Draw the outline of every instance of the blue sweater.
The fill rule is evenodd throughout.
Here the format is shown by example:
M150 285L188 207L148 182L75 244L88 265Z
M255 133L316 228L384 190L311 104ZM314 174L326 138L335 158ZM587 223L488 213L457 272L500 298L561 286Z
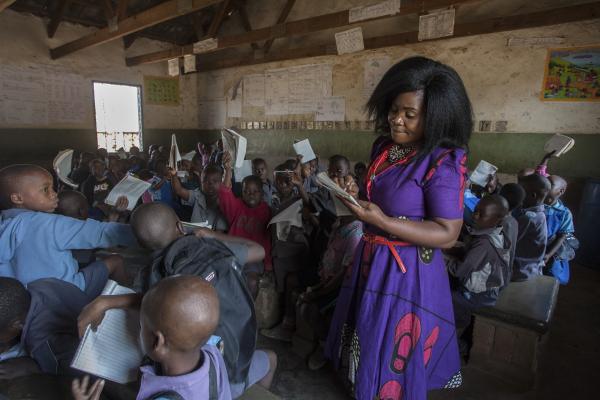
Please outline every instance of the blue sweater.
M0 214L0 275L16 278L24 284L43 278L54 278L69 282L84 290L85 282L83 275L78 270L78 263L71 254L71 250L80 249L106 248L118 245L137 246L137 242L129 225L114 223L104 223L90 219L83 221L60 215L21 209L7 209Z

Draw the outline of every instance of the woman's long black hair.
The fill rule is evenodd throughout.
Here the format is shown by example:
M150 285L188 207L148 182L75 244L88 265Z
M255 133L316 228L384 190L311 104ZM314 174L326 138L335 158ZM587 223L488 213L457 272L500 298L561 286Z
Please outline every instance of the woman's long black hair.
M396 64L387 71L373 92L366 105L367 112L375 122L376 133L389 134L390 130L388 119L388 113L396 97L402 93L423 90L425 118L424 131L424 143L420 151L419 158L428 154L437 146L450 148L457 147L466 148L472 131L473 120L471 104L462 81L454 69L436 61L423 57L410 57Z

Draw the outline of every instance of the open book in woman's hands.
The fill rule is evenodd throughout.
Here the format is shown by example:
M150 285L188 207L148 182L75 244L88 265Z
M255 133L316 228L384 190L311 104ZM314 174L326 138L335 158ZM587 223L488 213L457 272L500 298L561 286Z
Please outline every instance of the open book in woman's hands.
M338 196L346 200L355 205L360 207L360 205L356 199L336 183L328 176L326 172L319 172L316 177L318 183L324 187L334 196Z

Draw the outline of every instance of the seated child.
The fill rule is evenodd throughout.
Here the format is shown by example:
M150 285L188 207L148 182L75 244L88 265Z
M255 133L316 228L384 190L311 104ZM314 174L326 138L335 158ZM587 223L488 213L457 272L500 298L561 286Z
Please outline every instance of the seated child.
M91 173L81 186L81 191L86 197L90 211L90 217L102 221L109 213L109 206L104 203L104 201L114 186L106 174L106 167L103 161L99 159L95 159L90 162L90 169Z
M85 220L88 218L88 213L89 209L87 199L81 192L73 190L64 190L58 193L58 204L55 213L76 219Z
M26 285L35 280L45 278L56 278L73 284L83 291L86 284L84 271L80 271L77 262L71 254L71 250L105 248L121 245L135 247L137 243L130 226L116 223L104 223L89 219L84 221L53 214L58 205L57 195L52 188L53 183L52 176L44 169L36 165L22 164L9 166L0 170L0 206L3 210L0 216L0 276L14 277ZM110 273L120 277L125 275L115 268ZM96 261L103 265L105 261Z
M569 209L562 203L560 199L567 189L567 183L562 177L555 175L550 175L548 178L551 184L551 188L545 202L545 212L547 227L548 240L546 254L544 258L545 265L544 274L553 276L558 279L561 284L567 284L569 280L569 260L574 257L574 253L579 244L573 236L574 232L573 218Z
M221 184L223 172L220 167L213 165L209 165L202 171L201 178L201 185L198 189L192 190L186 189L181 183L174 170L170 170L172 187L176 194L186 203L192 205L192 209L191 222L208 222L210 229L214 230L223 231L227 231L227 222L221 213L219 206L218 191Z
M265 160L261 158L256 158L252 160L252 171L253 175L257 176L261 179L262 183L263 195L263 199L270 207L272 204L272 197L276 190L270 179L268 177L268 168L267 164Z
M502 288L510 282L509 272L510 252L515 245L510 239L503 228L503 220L508 214L508 203L504 198L498 195L488 195L478 203L473 214L473 225L468 227L469 235L466 239L463 257L457 258L449 258L447 262L448 273L456 279L453 285L452 294L456 328L460 335L470 324L473 310L480 307L494 305Z
M544 201L550 189L550 183L547 178L537 174L532 174L521 178L520 183L525 191L525 196L522 207L518 212L516 217L518 224L518 235L513 268L512 281L523 281L542 274L547 241L547 231L546 220L544 212Z
M70 172L68 176L76 183L80 185L89 177L90 173L90 168L89 164L94 158L94 154L87 152L80 153L78 162L76 167Z
M357 162L354 167L354 174L356 182L359 188L359 199L363 200L367 200L366 193L366 178L367 168L364 162Z
M54 278L40 279L29 283L26 287L16 279L7 277L0 277L0 352L4 352L16 343L20 343L27 354L35 362L22 358L15 358L4 362L12 367L11 375L14 377L36 372L40 370L45 373L75 375L77 371L71 370L70 365L79 343L77 319L84 306L100 295L108 279L109 269L106 264L94 264L82 270L82 274L85 280L85 287L83 291L71 284Z
M167 276L179 275L194 275L202 277L216 287L220 302L221 319L215 333L224 340L224 356L234 399L238 396L249 386L264 378L270 370L275 370L276 360L274 353L256 350L256 319L252 299L246 288L240 273L240 266L247 262L259 262L264 256L264 251L261 246L249 240L230 236L206 229L198 229L194 235L185 235L179 219L172 209L162 203L148 203L137 208L132 215L131 224L141 244L145 247L154 251L156 256L151 266L141 272L134 286L138 294L133 294L118 296L101 296L88 306L80 316L79 331L83 334L88 324L97 325L106 310L113 308L139 307L141 295L157 282Z
M518 224L513 215L522 205L525 195L524 189L518 183L509 183L502 186L499 195L503 197L508 201L509 213L504 219L503 223L504 231L513 245L511 249L509 266L510 270L509 276L512 276L513 267L518 235Z
M153 398L179 398L189 400L203 400L208 399L231 400L232 395L224 362L222 355L215 346L206 343L217 327L219 320L219 301L215 289L203 279L195 276L176 276L163 279L145 294L141 303L140 320L140 342L145 353L153 363L141 367L141 383L136 399L143 400ZM71 387L75 400L87 400L90 392L86 381L82 382L76 379ZM102 389L102 381L91 388L91 393L100 393Z
M225 152L223 156L223 162L225 169L225 175L223 183L218 190L219 206L229 225L229 234L256 241L265 249L264 268L261 263L246 264L243 269L251 293L255 298L258 291L258 277L264 270L272 271L271 250L271 239L268 230L268 224L271 218L270 208L263 200L262 180L258 177L253 175L246 177L242 182L242 199L235 197L231 189L232 183L232 162L230 153Z

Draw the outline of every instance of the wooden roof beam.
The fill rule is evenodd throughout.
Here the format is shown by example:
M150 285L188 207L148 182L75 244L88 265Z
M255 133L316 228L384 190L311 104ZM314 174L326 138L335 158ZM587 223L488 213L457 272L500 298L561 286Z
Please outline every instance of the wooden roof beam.
M214 51L279 38L308 34L324 30L355 25L349 23L349 10L342 11L275 25L275 26L253 30L245 33L219 38L218 47ZM130 66L158 62L186 55L193 54L193 45L188 45L133 57L126 58L126 65ZM371 19L369 21L377 20L422 12L424 10L441 8L462 3L472 2L478 0L424 0L417 2L413 2L401 7L400 12L394 15L388 15ZM238 8L243 22L244 6Z
M455 38L533 28L581 21L600 18L600 2L593 2L532 13L494 18L477 22L458 24L454 26L454 35L425 41L427 42L454 39ZM199 72L280 61L337 54L336 44L330 44L303 48L282 49L261 59L255 59L253 55L236 58L231 58L210 62L204 62L199 57L197 67ZM365 50L419 43L418 38L418 31L412 31L364 39Z
M220 1L218 0L190 0L187 2L180 0L168 0L149 9L127 18L119 22L116 30L111 31L110 27L104 28L83 37L50 50L50 55L52 59L58 59L74 52L108 42L182 15L188 14L209 6ZM178 5L183 3L187 5L178 10Z
M206 33L205 38L211 38L216 36L226 16L230 9L231 0L223 0L219 6L217 11L211 22L211 23Z
M281 12L276 24L278 25L284 23L292 9L295 3L295 0L288 0L284 6L284 7ZM263 46L263 51L265 55L269 52L273 44L275 39L273 38L268 40L267 40Z
M48 38L53 38L60 23L67 8L70 3L70 0L59 0L58 4L55 9L53 13L47 26L47 34Z
M0 12L9 7L14 3L15 3L16 0L0 0Z
M244 2L238 0L237 8L242 24L243 27L246 32L250 32L252 31L252 27L249 18L246 7ZM258 44L253 41L249 43L251 46L253 50L258 50L259 48Z

